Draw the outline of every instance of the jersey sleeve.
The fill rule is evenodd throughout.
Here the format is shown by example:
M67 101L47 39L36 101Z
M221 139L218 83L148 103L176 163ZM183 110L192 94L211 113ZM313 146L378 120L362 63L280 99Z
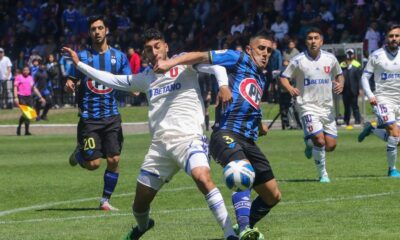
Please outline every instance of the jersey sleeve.
M369 58L367 63L364 69L364 74L365 72L368 73L373 74L374 70L374 55L372 54Z
M335 77L341 74L342 74L342 70L338 61L336 60L338 59L334 59L332 69L332 76Z
M124 55L126 54L122 54L122 61L121 66L122 68L122 72L124 75L128 75L132 74L132 70L131 70L129 62L126 56Z
M292 59L289 63L289 64L282 74L281 75L282 77L290 79L294 77L294 74L297 66L297 62L293 60Z
M229 68L233 66L238 62L240 58L241 52L233 50L215 50L209 52L210 58L210 62L213 64L215 64L223 66Z
M80 61L76 68L85 75L94 80L109 87L120 90L125 91L135 91L146 92L149 87L151 82L156 79L156 76L152 70L147 70L143 72L137 74L123 75L115 75L105 71L98 70Z

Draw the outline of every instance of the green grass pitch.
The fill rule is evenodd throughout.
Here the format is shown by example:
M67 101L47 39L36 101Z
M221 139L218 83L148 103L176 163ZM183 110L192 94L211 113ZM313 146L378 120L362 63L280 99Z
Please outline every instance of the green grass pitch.
M271 162L283 196L281 203L273 209L269 215L256 226L270 239L399 239L398 231L400 211L400 179L391 179L387 177L385 143L373 136L369 137L361 144L356 141L358 130L339 132L338 146L335 152L327 154L327 167L332 181L329 185L316 182L316 171L312 160L305 159L303 152L302 131L271 131L267 137L262 137L258 143ZM0 239L64 239L122 239L135 221L130 211L139 167L146 152L150 139L148 135L125 135L125 143L120 166L121 170L119 182L111 202L121 210L117 212L103 212L95 209L98 205L103 183L104 161L101 169L91 172L82 169L78 166L73 168L68 165L69 154L74 149L75 135L59 136L36 136L29 137L0 136ZM221 239L223 235L207 207L203 197L196 189L190 178L180 171L169 184L165 185L153 203L151 216L156 220L155 228L144 235L143 239ZM222 183L222 168L212 162L213 177L222 190L233 221L234 217L230 199L230 193Z

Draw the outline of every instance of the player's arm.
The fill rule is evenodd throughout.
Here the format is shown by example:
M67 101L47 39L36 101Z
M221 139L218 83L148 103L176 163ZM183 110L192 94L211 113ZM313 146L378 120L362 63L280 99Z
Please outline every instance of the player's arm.
M333 64L332 71L333 76L335 76L335 78L333 81L333 89L334 93L339 94L343 91L344 85L344 78L342 70L339 63L335 57L335 60Z
M268 124L266 124L261 121L260 120L259 127L259 136L263 136L267 135L269 129L267 125Z
M14 94L14 101L17 106L19 106L18 92L18 88L16 84L15 83L13 88Z
M280 79L280 83L285 90L289 92L292 97L294 97L300 95L300 91L299 89L292 86L289 79L293 76L296 69L296 63L292 61L291 60L289 64L283 73L281 75Z
M43 97L40 92L34 84L32 87L32 89L33 91L38 98L39 96L39 102L43 104L41 105L45 105L46 103L46 101Z
M112 88L124 91L146 91L148 83L155 79L157 77L152 72L148 71L143 72L138 74L126 75L115 75L105 71L98 70L82 62L80 62L76 52L69 48L64 47L63 51L67 52L72 58L74 64L80 72L92 79L100 83Z
M192 65L200 63L210 63L210 61L209 52L189 52L170 59L164 60L158 60L158 61L153 68L155 72L165 72L172 68L173 67L179 65Z
M230 88L229 90L229 85L228 76L225 68L221 66L217 65L205 64L198 64L197 66L196 64L196 69L201 72L212 74L215 76L218 83L219 89L216 106L217 105L221 102L224 104L226 104L232 101L232 94Z
M365 94L369 100L370 104L374 106L377 105L377 101L375 96L372 91L370 87L369 80L372 77L373 73L373 68L372 59L371 56L362 74L361 78L361 82L363 90Z

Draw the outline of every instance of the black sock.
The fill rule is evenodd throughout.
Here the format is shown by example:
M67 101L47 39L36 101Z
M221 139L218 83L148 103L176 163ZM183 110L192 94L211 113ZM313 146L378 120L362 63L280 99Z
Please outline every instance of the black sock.
M258 221L259 221L269 213L273 206L270 206L265 203L261 198L259 195L252 203L250 211L250 227L253 228Z
M205 115L205 120L206 130L209 130L209 115Z

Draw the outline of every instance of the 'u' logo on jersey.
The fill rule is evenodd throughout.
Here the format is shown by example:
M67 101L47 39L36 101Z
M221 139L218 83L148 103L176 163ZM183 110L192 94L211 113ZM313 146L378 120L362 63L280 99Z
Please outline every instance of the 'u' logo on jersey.
M178 76L178 67L173 67L175 68L170 69L170 76L174 78L174 77Z
M106 94L110 93L113 89L99 83L91 79L87 79L87 81L86 83L89 90L97 94Z
M255 109L259 109L262 96L263 93L261 88L258 84L256 80L252 78L246 78L240 83L239 90L242 97L252 105Z

